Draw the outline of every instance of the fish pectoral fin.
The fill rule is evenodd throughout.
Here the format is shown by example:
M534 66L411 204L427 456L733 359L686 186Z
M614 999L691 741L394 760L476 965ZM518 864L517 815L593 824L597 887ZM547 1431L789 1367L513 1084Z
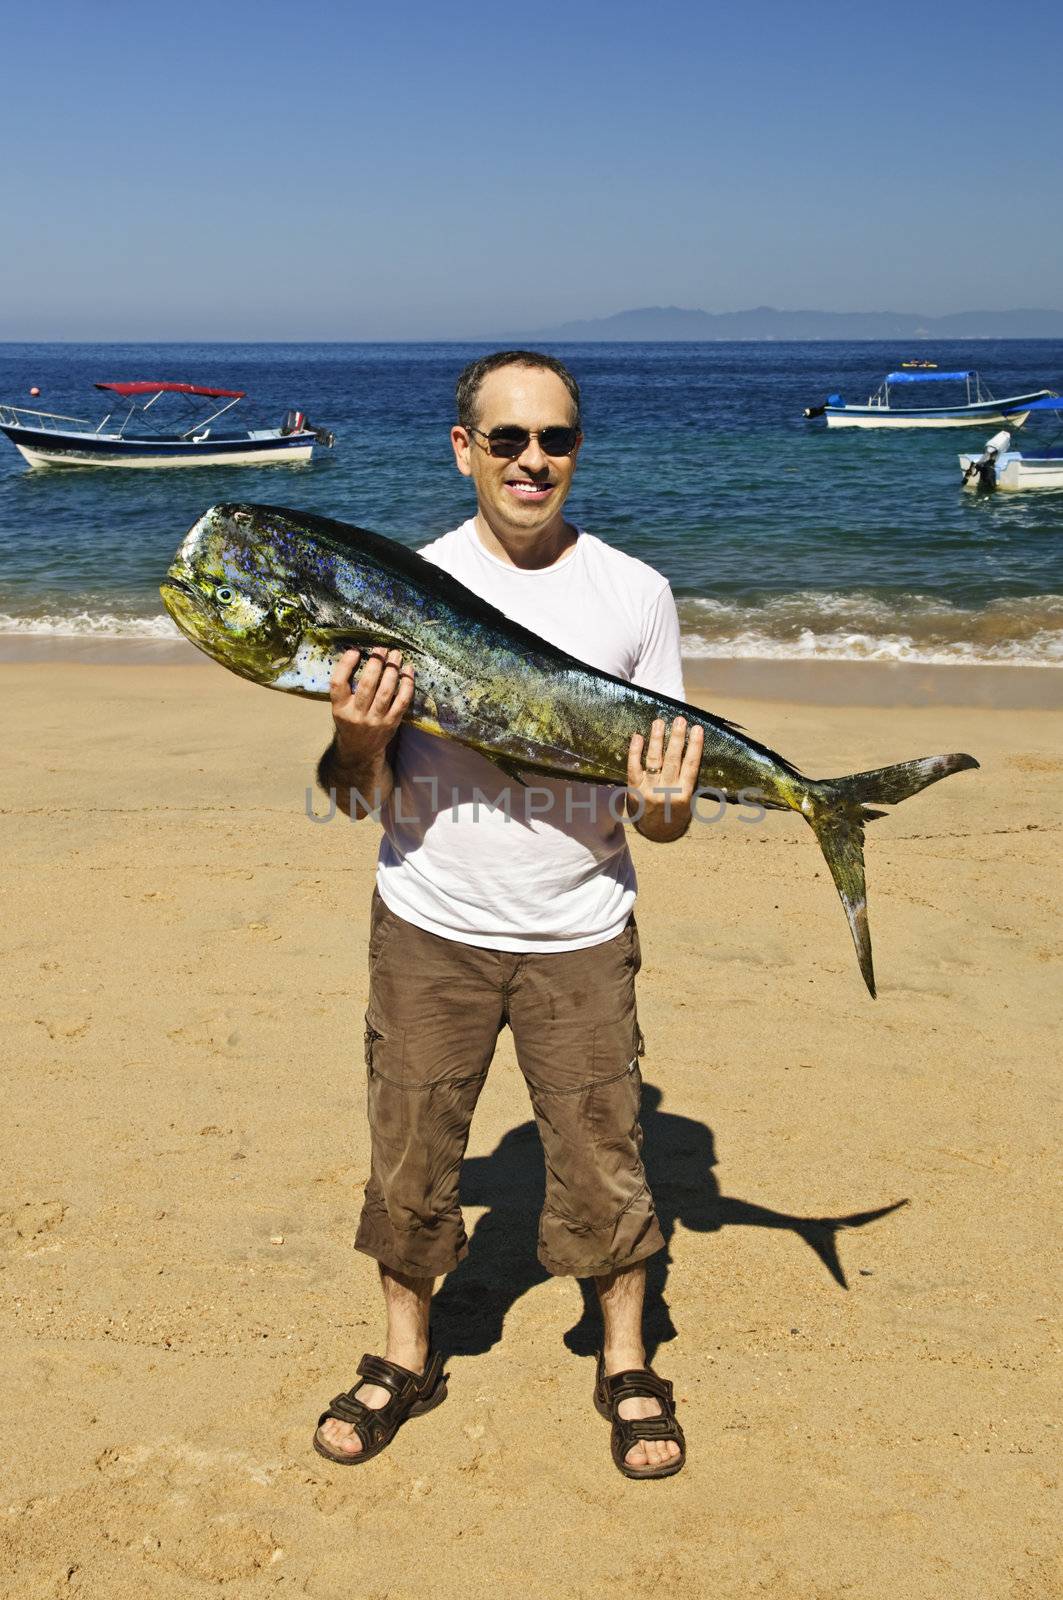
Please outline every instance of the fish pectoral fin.
M501 756L492 751L476 746L479 752L506 775L522 786L527 787L526 774L566 783L583 783L598 787L624 787L624 780L617 774L590 770L575 764L568 768L559 760L555 762L537 761L533 759L519 761L515 758Z
M521 768L514 762L482 750L481 753L509 779L522 787L527 787Z
M387 650L399 650L408 655L419 653L419 647L412 641L386 629L364 630L360 628L336 627L315 627L313 631L315 637L327 648L334 650L383 648Z

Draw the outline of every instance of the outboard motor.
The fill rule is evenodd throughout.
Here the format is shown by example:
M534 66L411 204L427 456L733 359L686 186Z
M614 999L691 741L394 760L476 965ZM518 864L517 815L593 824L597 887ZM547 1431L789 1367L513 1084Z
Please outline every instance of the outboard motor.
M1011 441L1011 434L1006 430L1002 430L988 440L981 456L972 460L965 471L963 481L965 485L977 476L979 489L989 492L994 491L997 486L996 463L998 456L1007 451Z
M804 408L803 417L811 419L823 416L829 407L842 407L844 403L841 394L830 394L825 403L819 406Z
M289 436L302 432L308 432L312 434L316 442L326 448L333 448L335 441L335 434L329 430L315 427L309 423L305 414L297 410L288 410L280 431L283 436Z

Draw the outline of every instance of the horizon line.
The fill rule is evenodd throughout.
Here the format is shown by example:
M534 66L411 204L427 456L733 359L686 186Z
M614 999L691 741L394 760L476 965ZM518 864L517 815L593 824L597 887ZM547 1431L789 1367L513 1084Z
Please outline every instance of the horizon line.
M339 345L464 345L485 344L497 348L518 348L502 342L504 336L352 338L297 338L275 339L202 337L191 335L181 338L65 338L61 339L23 338L0 338L0 347L26 345L63 347L81 345L148 347L197 345L298 346L317 345L331 347ZM813 336L802 338L781 338L770 336L735 338L631 339L615 338L581 339L550 339L552 343L579 344L811 344L883 344L915 339L925 344L991 342L1060 344L1063 335L952 334L936 340L925 334L897 335L866 335L861 337Z

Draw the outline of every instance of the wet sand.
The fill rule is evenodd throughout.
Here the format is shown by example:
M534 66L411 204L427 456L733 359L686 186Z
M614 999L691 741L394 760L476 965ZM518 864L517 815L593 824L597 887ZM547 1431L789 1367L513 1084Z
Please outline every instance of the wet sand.
M1058 1219L1053 1181L1059 998L1063 718L1055 674L998 668L998 687L969 668L841 672L832 664L703 664L690 677L694 695L812 772L846 772L940 750L970 749L984 764L912 800L869 830L868 867L880 1000L864 993L841 912L810 833L797 818L703 826L670 848L634 841L641 880L647 1160L671 1251L654 1262L649 1324L659 1369L674 1380L691 1453L686 1472L661 1484L627 1483L610 1464L607 1428L590 1405L596 1328L573 1281L544 1279L534 1257L539 1162L523 1086L505 1034L474 1127L465 1184L472 1254L440 1291L435 1329L450 1355L450 1399L365 1468L332 1468L309 1450L316 1415L381 1338L373 1266L350 1247L367 1158L361 1050L366 924L376 838L373 825L307 820L305 790L328 728L327 710L255 688L189 655L186 665L13 662L0 666L8 755L3 774L4 1149L0 1227L6 1305L0 1591L12 1599L284 1595L351 1600L456 1600L475 1588L502 1600L590 1600L604 1593L760 1600L1042 1600L1058 1594Z

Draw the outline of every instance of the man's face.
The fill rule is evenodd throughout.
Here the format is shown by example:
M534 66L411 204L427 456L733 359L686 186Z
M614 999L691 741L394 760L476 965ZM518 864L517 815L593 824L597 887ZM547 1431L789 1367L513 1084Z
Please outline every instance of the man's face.
M524 534L549 529L558 517L571 485L579 442L568 456L551 456L542 452L538 432L549 427L570 427L574 421L573 401L560 378L550 370L513 365L494 370L483 381L478 392L478 415L475 432L458 425L450 432L458 470L473 479L480 509L490 524ZM501 426L523 428L531 434L530 440L517 457L509 459L491 454L484 435Z

